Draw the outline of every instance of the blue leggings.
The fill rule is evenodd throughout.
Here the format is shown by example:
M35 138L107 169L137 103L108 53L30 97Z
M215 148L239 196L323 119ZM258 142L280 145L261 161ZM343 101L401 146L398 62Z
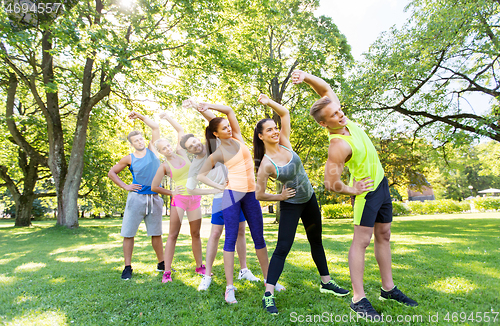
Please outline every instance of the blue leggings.
M234 252L238 235L240 211L243 211L249 227L252 238L254 243L255 249L261 249L267 247L263 235L263 217L260 204L255 197L255 192L241 192L225 189L222 198L223 215L225 230L225 236L224 251Z

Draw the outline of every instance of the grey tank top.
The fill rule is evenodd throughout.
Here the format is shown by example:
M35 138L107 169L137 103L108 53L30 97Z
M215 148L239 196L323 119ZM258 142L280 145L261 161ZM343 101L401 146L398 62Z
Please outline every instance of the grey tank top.
M285 200L285 202L295 204L301 204L309 201L313 194L313 189L300 158L294 151L284 146L280 145L282 147L286 149L292 153L292 158L285 166L278 166L268 155L264 154L271 162L275 166L278 180L288 188L292 188L296 190L295 196Z

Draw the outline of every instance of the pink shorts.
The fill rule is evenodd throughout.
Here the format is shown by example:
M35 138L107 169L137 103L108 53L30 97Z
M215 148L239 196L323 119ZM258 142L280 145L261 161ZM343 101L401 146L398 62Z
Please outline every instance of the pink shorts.
M171 203L172 206L181 208L185 211L189 212L194 210L200 207L201 196L199 195L182 195L180 194L173 197Z

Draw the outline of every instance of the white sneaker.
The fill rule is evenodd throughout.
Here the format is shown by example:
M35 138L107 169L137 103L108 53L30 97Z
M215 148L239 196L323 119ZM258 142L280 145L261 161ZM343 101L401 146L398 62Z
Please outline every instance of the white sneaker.
M284 286L277 282L275 286L275 291L279 292L282 291L286 290L286 288Z
M260 279L253 275L253 274L248 268L244 268L239 271L239 274L238 279L240 280L245 279L254 282L260 281Z
M210 277L212 276L203 275L202 279L198 287L198 291L206 291L209 287L211 283L212 278Z
M282 291L286 290L286 288L284 286L277 282L275 286L275 291L279 292ZM264 284L266 284L266 279L264 279Z
M230 286L226 286L225 299L226 302L230 304L234 304L238 302L237 301L235 297L235 292L237 289L232 285L228 285Z

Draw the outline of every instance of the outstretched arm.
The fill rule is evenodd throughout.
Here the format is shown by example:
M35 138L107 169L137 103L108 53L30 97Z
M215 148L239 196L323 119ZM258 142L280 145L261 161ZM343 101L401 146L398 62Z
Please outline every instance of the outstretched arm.
M157 155L158 155L157 151L154 145L155 141L159 139L160 137L160 133L159 124L150 118L138 113L134 111L133 111L127 116L131 119L138 119L142 120L145 124L151 128L152 132L152 136L151 140L148 145L148 148L152 151Z
M304 82L311 86L317 94L321 97L327 96L329 98L340 106L340 102L336 94L332 89L329 84L322 79L313 75L300 70L295 70L292 74L292 80L293 84L299 84Z
M207 103L201 102L199 105L198 111L202 113L208 110L214 110L226 114L228 120L232 130L232 137L236 138L242 142L244 142L239 125L238 121L234 112L232 108L228 106L217 104Z
M290 116L289 112L285 107L271 99L267 95L261 94L258 99L258 102L262 104L270 107L279 115L281 120L280 143L284 146L292 150L292 147L289 139L290 139L291 128L290 123Z

